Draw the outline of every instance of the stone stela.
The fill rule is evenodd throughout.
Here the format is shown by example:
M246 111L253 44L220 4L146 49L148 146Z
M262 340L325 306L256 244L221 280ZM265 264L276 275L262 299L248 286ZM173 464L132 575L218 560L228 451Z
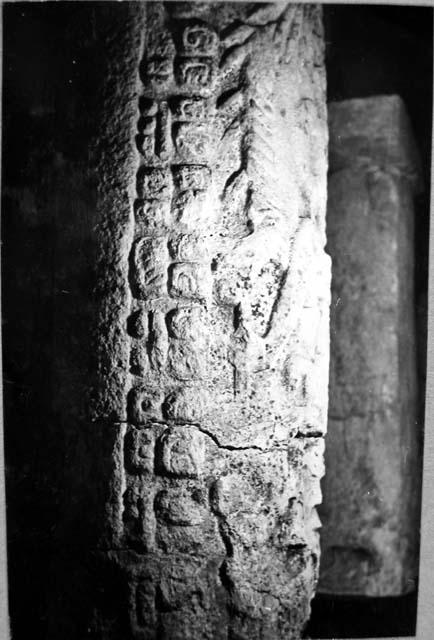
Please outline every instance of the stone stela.
M319 502L327 411L328 343L330 260L324 251L327 149L327 135L321 9L290 4L262 5L157 2L144 5L143 55L138 68L135 192L130 202L131 223L126 225L118 264L127 264L124 303L114 303L119 312L114 343L124 365L116 370L113 412L101 401L102 411L116 418L108 527L100 548L109 547L108 559L123 578L118 607L127 614L126 636L139 639L298 638L307 619L318 575L319 541L316 506ZM118 402L124 388L124 405Z

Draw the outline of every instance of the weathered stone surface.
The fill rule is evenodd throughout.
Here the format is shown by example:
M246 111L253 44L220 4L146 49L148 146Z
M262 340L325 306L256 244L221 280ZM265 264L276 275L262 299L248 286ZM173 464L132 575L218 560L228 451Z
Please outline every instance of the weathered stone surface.
M161 455L159 462L161 468L163 472L171 475L183 477L196 477L201 474L205 458L205 437L198 429L190 428L187 426L178 426L163 433L161 440Z
M329 258L324 254L327 146L321 8L289 4L187 3L153 3L140 4L145 16L143 59L138 68L137 123L135 177L128 171L129 214L112 238L120 257L117 267L119 295L107 298L117 342L102 342L120 374L116 386L109 377L107 393L95 407L95 416L126 422L123 446L117 441L118 460L111 485L113 534L107 559L123 576L116 605L125 617L123 638L208 639L298 639L308 615L317 578L319 553L317 505L321 499L320 482L327 409ZM95 607L95 616L106 640L117 637L103 621L106 609Z
M413 305L413 196L417 183L417 156L411 139L411 130L402 101L396 95L332 103L329 108L331 174L329 180L328 213L328 246L333 262L331 321L331 354L329 416L326 455L327 474L323 482L324 500L320 513L323 524L320 590L326 592L375 596L398 595L415 588L418 529L418 485L419 471L415 381L416 375Z

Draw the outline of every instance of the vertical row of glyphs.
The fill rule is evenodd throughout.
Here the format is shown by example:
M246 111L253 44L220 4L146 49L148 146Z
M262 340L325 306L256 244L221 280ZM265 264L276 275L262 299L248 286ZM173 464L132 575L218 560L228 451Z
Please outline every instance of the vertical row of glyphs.
M147 3L145 50L140 69L141 87L136 141L140 156L134 204L134 232L129 249L129 281L131 304L126 325L130 341L127 423L122 449L121 534L112 558L124 575L130 637L143 639L298 638L309 613L309 605L317 579L319 522L314 508L318 504L327 403L329 265L324 253L326 153L325 98L320 9L295 5L176 3Z
M218 637L215 623L210 625L210 610L215 607L214 584L218 576L216 567L209 574L209 568L224 551L216 519L209 508L208 487L204 479L207 454L204 435L200 430L208 365L210 300L212 293L210 266L210 225L212 169L209 162L212 128L212 91L216 77L218 37L215 31L203 22L189 22L178 29L168 28L169 15L161 5L149 5L146 47L141 72L143 82L137 140L141 160L137 175L137 198L134 204L135 232L130 255L130 278L132 306L127 328L131 337L130 371L132 384L128 397L128 426L125 438L124 545L142 556L129 563L132 604L130 608L131 633L138 637L201 637Z

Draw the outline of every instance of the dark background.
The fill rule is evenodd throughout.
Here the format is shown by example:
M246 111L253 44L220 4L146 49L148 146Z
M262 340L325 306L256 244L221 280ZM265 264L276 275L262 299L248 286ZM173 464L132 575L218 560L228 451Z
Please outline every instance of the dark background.
M432 8L395 6L324 5L328 101L336 101L385 94L399 94L406 104L421 157L424 183L424 191L417 198L415 205L415 307L417 333L419 388L419 420L421 439L423 432L426 362L428 257L432 128L433 44L433 12ZM311 638L402 637L415 635L417 596L416 592L402 597L380 598L340 597L317 594L312 603L312 614L306 633Z
M79 306L84 283L68 280L59 265L75 259L92 271L91 254L83 243L65 250L63 238L69 220L76 220L76 210L83 205L83 191L93 189L83 170L100 111L99 90L106 55L98 33L107 7L112 3L73 2L5 3L3 10L3 39L2 279L4 396L9 591L12 628L14 639L46 639L49 609L56 588L52 576L59 557L69 551L60 545L59 521L74 499L67 490L71 443L62 436L62 418L56 406L58 355L71 338L56 327L56 319L62 316L64 305ZM425 376L426 324L432 105L432 39L433 13L432 8L324 5L329 100L398 93L407 106L421 154L426 189L416 204L415 277L419 347L420 419L422 423ZM324 638L400 636L414 635L416 594L399 598L373 599L315 596L307 636Z

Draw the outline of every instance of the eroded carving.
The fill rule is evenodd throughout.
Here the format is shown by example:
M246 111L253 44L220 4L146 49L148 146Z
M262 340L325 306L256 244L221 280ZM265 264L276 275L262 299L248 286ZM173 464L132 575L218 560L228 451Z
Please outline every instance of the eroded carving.
M164 240L146 237L136 241L133 246L131 254L131 266L130 273L133 292L136 298L143 300L151 300L159 298L166 292L167 272L167 265L168 257L167 246Z
M206 313L202 307L198 306L190 306L186 307L181 307L169 313L167 317L167 324L169 328L170 336L182 340L192 341L193 342L200 341L204 342L207 336Z
M201 488L192 488L185 487L181 488L173 488L169 491L165 490L160 491L156 496L155 501L155 510L157 519L168 525L185 526L193 526L200 525L207 518L208 514L206 493Z
M213 55L218 51L219 40L216 32L202 23L189 24L184 30L182 34L182 41L181 50L184 55L200 56L209 55Z
M140 580L136 587L135 594L135 602L136 618L138 626L142 627L146 627L152 631L157 625L158 618L155 606L156 596L156 587L151 578L146 580Z
M166 58L173 56L176 51L172 36L167 30L163 31L150 31L146 45L146 50L156 56Z
M143 76L145 83L156 88L160 88L166 84L171 80L172 74L173 64L171 59L155 57L145 61L143 65Z
M197 380L206 377L208 356L206 343L202 343L198 342L194 343L186 340L171 340L168 352L168 369L171 375L178 380L188 381L193 380Z
M149 199L145 200L137 200L135 204L135 220L138 227L143 230L144 233L155 234L161 234L169 228L171 221L171 216L170 201L153 199Z
M128 318L127 325L129 335L135 338L144 338L148 333L148 317L147 312L142 309L140 309L131 314L132 315Z
M196 233L186 234L178 234L170 239L168 243L168 247L170 256L174 261L199 262L205 262L208 258L208 250L206 237L197 232Z
M125 466L130 472L139 473L153 473L154 469L154 456L155 434L153 428L149 427L144 429L138 429L130 427L125 437Z
M209 204L206 191L202 190L188 190L177 194L172 203L172 212L174 219L184 225L189 229L195 229L201 226L205 226L209 217Z
M206 394L204 390L199 388L184 387L169 394L166 398L163 404L163 414L165 419L174 421L176 423L200 423L203 417L206 404Z
M151 312L150 315L148 348L151 366L158 370L162 370L166 362L168 349L168 342L167 329L165 321L165 315L161 312Z
M195 594L199 594L200 599L206 597L199 579L200 567L192 563L187 565L181 561L176 561L174 558L171 563L163 569L159 586L159 594L165 610L173 610L180 609L191 601Z
M204 120L207 116L207 105L205 99L195 96L187 97L174 98L172 102L172 110L174 117L182 121L187 121Z
M129 420L135 425L145 425L150 422L154 421L159 422L162 418L161 410L163 399L163 392L159 389L152 389L148 386L143 385L132 388L129 393L128 400L128 406Z
M130 372L136 376L140 377L144 377L149 370L149 359L147 345L146 341L139 341L131 344L130 359Z
M208 89L212 89L214 85L215 79L214 60L211 58L196 57L198 58L183 58L177 57L175 64L175 79L179 86L193 90Z
M137 182L137 191L140 198L163 200L170 200L172 193L172 183L171 174L168 168L158 167L143 167L138 171Z
M205 191L210 184L211 172L208 166L204 165L187 164L173 167L173 178L176 189L180 191Z
M181 157L188 160L202 161L206 160L211 148L211 141L209 133L209 129L204 123L193 124L185 122L173 124L173 138L176 152Z
M292 128L302 137L317 111L300 112L298 90L310 92L315 83L296 81L289 93L278 77L292 73L293 60L286 60L283 39L275 40L275 32L285 30L283 8L276 13L279 24L263 22L269 13L235 5L216 20L208 3L149 3L145 40L146 58L141 66L142 88L137 141L140 152L134 207L135 227L131 235L129 281L133 298L127 328L130 338L130 390L126 399L128 424L124 445L122 488L125 550L144 554L144 564L156 566L149 580L136 568L129 599L136 636L155 632L172 635L177 614L187 617L183 630L194 639L218 636L208 627L197 631L187 616L224 621L222 634L259 639L264 628L271 638L295 637L300 624L293 622L285 602L293 603L299 588L304 602L316 577L314 508L318 498L319 483L315 456L310 455L300 434L307 421L312 422L308 409L314 402L298 403L298 394L304 387L311 400L313 370L303 371L293 357L311 344L299 327L302 317L296 303L299 284L285 284L286 273L306 269L306 258L293 252L298 219L311 205L303 182L303 203L299 202L298 176L310 171L310 158L287 153L295 139ZM229 588L237 603L232 612L205 597L216 597L217 590L206 581L217 579L219 592ZM195 578L187 571L165 572L167 558L189 569L198 557L208 564ZM287 444L296 432L300 436L299 457L287 469ZM257 567L268 576L278 576L265 595L255 572ZM287 555L288 544L307 546L296 563ZM196 586L187 599L178 578L184 575ZM269 626L261 628L248 607L250 601ZM287 347L302 334L303 343ZM296 10L306 23L303 7ZM269 329L280 323L279 334ZM289 348L292 358L283 365Z
M155 521L153 488L145 479L142 475L136 475L128 478L127 487L123 495L123 519L127 540L130 542L134 541L134 545L144 551L151 551L155 543Z
M183 262L172 264L169 269L169 294L175 298L181 298L199 301L204 300L206 296L206 288L205 284L206 274L203 266L198 264Z
M164 432L160 438L158 449L159 453L158 466L162 473L182 477L189 477L193 478L199 476L202 471L205 459L205 443L203 434L194 427L175 427Z

